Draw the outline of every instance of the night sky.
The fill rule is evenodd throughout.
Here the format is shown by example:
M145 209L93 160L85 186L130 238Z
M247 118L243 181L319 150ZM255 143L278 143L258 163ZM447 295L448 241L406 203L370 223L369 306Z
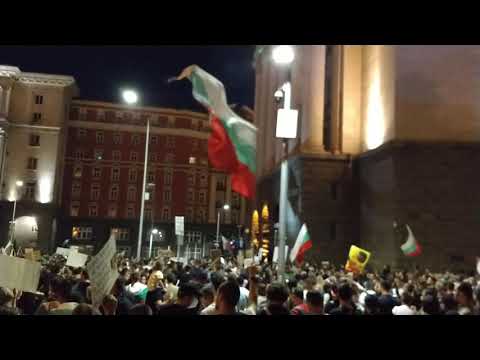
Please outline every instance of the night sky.
M198 110L202 108L192 98L190 81L167 83L168 78L179 75L180 71L188 65L197 64L224 83L229 104L241 104L253 107L254 97L254 70L252 66L254 46L92 46L0 46L0 65L18 66L21 71L74 76L80 89L80 99L113 102L120 102L120 89L125 86L137 89L140 93L142 105Z

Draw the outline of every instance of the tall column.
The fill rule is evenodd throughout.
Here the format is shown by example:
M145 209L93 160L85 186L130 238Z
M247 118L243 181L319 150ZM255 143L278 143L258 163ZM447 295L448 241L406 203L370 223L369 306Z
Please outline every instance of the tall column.
M216 209L215 205L216 201L216 185L217 181L216 174L211 174L210 177L210 183L209 200L208 221L210 223L215 223L216 221Z
M343 62L343 45L335 45L333 51L333 55L332 80L332 98L331 119L332 125L330 129L331 143L331 149L334 154L337 154L341 152L341 135L343 103Z
M231 206L232 206L232 194L231 181L231 177L229 174L227 177L226 175L226 180L225 199L225 203ZM225 223L230 224L231 224L231 211L224 211L224 215Z

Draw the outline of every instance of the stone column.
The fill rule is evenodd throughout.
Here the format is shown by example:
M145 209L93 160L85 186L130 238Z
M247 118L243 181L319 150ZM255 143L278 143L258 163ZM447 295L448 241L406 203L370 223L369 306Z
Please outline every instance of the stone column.
M232 194L231 181L231 177L229 174L227 177L226 175L226 180L225 199L225 203L229 205L232 209ZM231 224L231 212L232 210L228 211L224 211L224 222L228 224Z
M332 81L332 109L331 117L332 125L330 130L331 142L331 149L334 154L337 154L341 152L341 129L342 125L343 85L343 53L343 45L336 45L333 49L333 54Z
M210 186L209 199L208 222L211 223L215 223L216 221L216 209L215 205L216 199L216 185L217 181L216 174L211 174L210 177Z

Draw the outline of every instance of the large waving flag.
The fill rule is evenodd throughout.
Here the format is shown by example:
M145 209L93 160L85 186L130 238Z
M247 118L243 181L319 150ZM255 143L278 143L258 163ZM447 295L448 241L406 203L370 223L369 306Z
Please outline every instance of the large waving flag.
M313 244L308 231L306 224L304 224L301 228L294 246L290 254L290 260L292 263L296 261L298 263L302 263L306 252L307 251L312 248Z
M418 242L417 242L413 233L408 225L406 225L406 228L408 232L408 237L406 241L401 247L401 249L405 256L411 257L415 257L421 255L422 251L422 250Z
M208 148L209 160L214 167L232 175L232 190L248 198L254 198L256 183L255 177L256 167L256 127L234 113L228 105L223 84L217 79L196 65L185 68L177 80L187 78L192 82L194 98L207 108L212 117L211 123L212 133L208 142Z

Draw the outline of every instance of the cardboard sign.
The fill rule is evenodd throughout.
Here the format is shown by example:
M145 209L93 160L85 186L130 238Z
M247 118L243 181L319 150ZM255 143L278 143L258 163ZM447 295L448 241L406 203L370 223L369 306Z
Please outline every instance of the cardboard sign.
M252 266L254 261L252 258L246 258L245 260L244 258L243 266L244 268L248 268Z
M66 266L68 266L76 268L84 267L88 259L88 255L83 254L76 252L70 252L70 253L67 259Z
M245 258L253 258L253 249L249 249L245 251Z
M349 252L349 257L347 263L345 267L346 271L356 273L362 273L371 256L370 252L367 251L356 246L352 245Z
M175 235L180 236L184 236L184 217L182 216L175 216Z
M93 257L87 265L87 270L90 278L91 284L92 304L95 306L100 306L105 295L109 294L118 276L118 272L116 260L117 260L116 239L114 234L112 234L109 240L99 253Z
M278 263L278 247L277 245L274 249L274 252L272 261L276 263L277 261ZM285 261L287 261L288 255L288 250L289 248L287 244L285 247L285 254L284 252L285 257Z
M69 258L68 257L70 253L71 249L59 247L58 246L56 250L56 254L58 254L64 256L65 258Z
M41 266L39 262L32 261L16 257L4 255L0 255L0 286L6 287L12 289L16 289L21 291L35 293L37 290L40 276Z

